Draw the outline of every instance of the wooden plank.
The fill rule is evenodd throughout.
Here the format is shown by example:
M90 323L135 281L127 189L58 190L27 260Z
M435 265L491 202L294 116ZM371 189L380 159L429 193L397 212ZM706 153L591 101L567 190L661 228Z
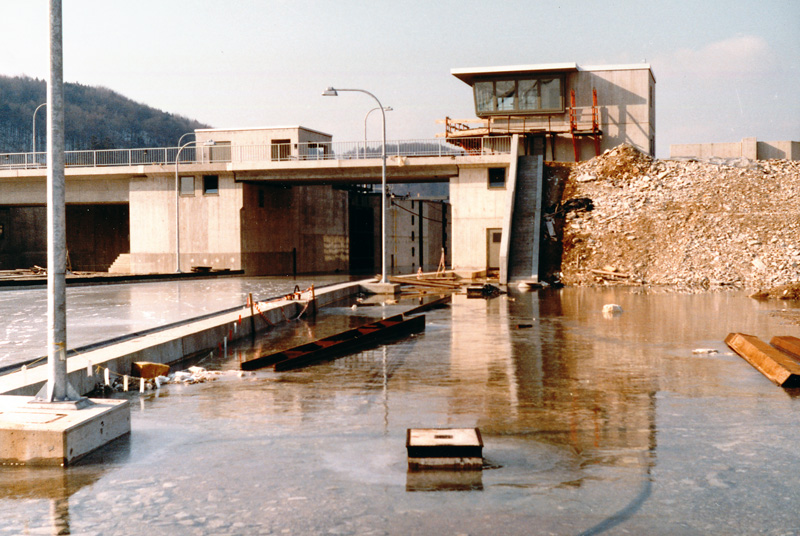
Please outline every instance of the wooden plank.
M740 333L730 333L725 339L725 343L734 351L775 384L784 387L791 387L800 385L800 364L786 354L754 336Z
M796 361L800 362L800 339L792 336L776 336L771 339L770 344L785 353Z

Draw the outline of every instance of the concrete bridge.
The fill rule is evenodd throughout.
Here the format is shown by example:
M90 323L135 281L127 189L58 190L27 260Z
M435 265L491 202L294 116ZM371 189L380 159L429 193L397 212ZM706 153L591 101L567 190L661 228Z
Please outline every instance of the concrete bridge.
M184 147L67 151L66 158L67 203L125 203L129 201L128 188L130 181L150 177L175 177L176 173L188 175L230 174L238 181L271 181L293 185L326 184L379 184L381 180L381 148L379 142L354 142L294 143L279 144L217 145ZM494 138L474 138L459 140L458 146L443 139L387 141L387 182L392 183L423 182L447 182L459 173L459 167L475 165L480 166L510 153L510 136ZM46 153L32 153L0 153L0 206L7 206L45 203ZM180 149L180 161L175 164Z
M300 127L274 129L198 130L192 146L68 152L66 159L67 242L73 269L138 273L188 271L196 266L241 270L253 275L325 272L361 270L373 274L380 265L380 193L359 192L350 186L381 183L381 142L332 142L329 135ZM387 143L387 183L449 182L453 207L414 199L392 199L390 219L391 265L398 271L435 268L445 248L449 263L472 269L494 268L487 259L485 228L502 228L507 174L520 149L516 136L491 136L459 139L394 140ZM46 154L40 153L0 154L0 270L45 264ZM478 234L463 231L472 225L481 226ZM362 266L353 268L354 257L361 257ZM449 256L460 249L461 260ZM494 170L494 184L489 179L490 169ZM498 169L503 178L496 184Z

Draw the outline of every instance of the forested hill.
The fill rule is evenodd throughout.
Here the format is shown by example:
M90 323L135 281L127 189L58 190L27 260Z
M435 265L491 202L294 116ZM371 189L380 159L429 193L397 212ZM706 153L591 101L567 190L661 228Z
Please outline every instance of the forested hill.
M93 87L72 83L64 83L66 150L73 150L175 146L184 133L209 126L194 120L161 111L133 101L107 88ZM46 81L25 77L12 77L0 75L0 152L30 152L32 145L33 113L37 106L46 101ZM44 151L46 147L46 106L36 114L36 151Z

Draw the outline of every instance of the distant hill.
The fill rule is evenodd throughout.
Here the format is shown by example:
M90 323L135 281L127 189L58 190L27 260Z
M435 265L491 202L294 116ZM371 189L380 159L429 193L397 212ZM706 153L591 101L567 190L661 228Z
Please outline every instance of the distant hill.
M64 87L65 109L65 138L66 150L104 149L175 146L182 134L209 126L194 120L164 112L136 102L106 88L88 86L66 82ZM46 81L27 77L12 77L0 75L0 152L30 152L32 144L32 122L34 109L46 100ZM37 151L44 151L46 147L46 107L37 112L36 138Z

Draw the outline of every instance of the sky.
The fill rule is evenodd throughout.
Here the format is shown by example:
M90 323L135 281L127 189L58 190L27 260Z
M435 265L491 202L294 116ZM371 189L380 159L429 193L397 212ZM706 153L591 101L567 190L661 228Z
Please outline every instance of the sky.
M471 87L449 74L455 68L572 62L582 65L650 63L656 79L656 156L669 157L669 144L738 141L747 136L769 141L800 139L800 0L715 0L693 1L629 0L582 1L498 0L212 0L63 0L64 81L109 88L139 102L220 128L300 125L332 134L337 142L363 140L366 114L378 104L366 94L342 93L336 98L320 96L326 86L365 89L394 110L386 113L388 140L430 139L443 132L442 118L475 118ZM0 0L4 21L0 37L0 75L46 78L49 65L47 0ZM380 140L380 113L369 114L368 138Z

